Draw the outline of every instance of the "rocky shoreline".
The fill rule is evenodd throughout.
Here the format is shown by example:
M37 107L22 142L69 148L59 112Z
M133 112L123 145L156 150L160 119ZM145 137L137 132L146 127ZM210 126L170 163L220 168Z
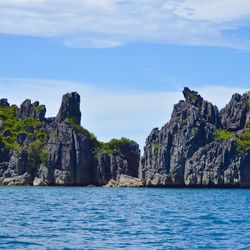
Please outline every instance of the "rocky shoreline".
M174 106L170 121L160 129L154 128L146 141L143 157L140 154L139 145L135 142L126 138L114 139L107 143L100 142L94 135L81 126L80 96L75 92L63 95L61 106L57 116L52 118L46 118L46 107L37 101L33 103L29 100L25 100L20 107L9 104L7 99L0 99L0 185L61 186L90 186L125 187L200 187L237 188L250 188L250 91L242 95L235 94L227 105L220 112L216 106L202 98L197 92L184 88L184 99Z

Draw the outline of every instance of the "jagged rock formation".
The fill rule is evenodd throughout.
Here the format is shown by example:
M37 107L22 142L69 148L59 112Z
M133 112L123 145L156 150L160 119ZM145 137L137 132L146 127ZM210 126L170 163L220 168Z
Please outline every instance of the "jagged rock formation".
M5 99L0 99L0 106L3 107L9 107L10 106L7 99L3 98Z
M80 97L76 92L65 94L62 99L62 103L57 117L53 118L45 118L46 108L38 102L32 104L30 100L25 100L20 107L9 105L6 99L0 99L0 185L77 185L81 186L92 185L106 185L110 180L119 181L121 175L125 174L137 177L140 158L139 144L124 138L120 140L112 140L112 144L99 142L89 131L80 126L81 119L80 104Z
M185 99L175 105L170 121L160 129L154 128L146 141L143 156L140 160L140 151L137 143L126 138L114 139L107 143L98 142L95 136L81 126L80 96L76 92L64 94L58 116L51 118L45 118L46 107L30 100L25 100L20 107L9 104L7 99L0 99L0 185L73 185L84 186L91 185L119 187L143 186L212 187L250 187L250 91L242 95L235 94L225 108L219 112L216 106L202 98L197 92L184 88L183 92Z
M221 110L220 114L221 122L223 128L232 132L242 131L246 126L248 119L250 116L250 93L248 92L242 95L242 96L238 94L234 94L231 99L229 103L225 106L225 108Z
M81 121L80 102L80 97L78 93L74 92L72 93L68 93L63 96L61 106L59 112L57 116L57 120L58 122L62 122L66 120L67 119L75 119L75 121L79 126Z
M31 118L35 118L41 121L43 121L45 117L46 111L46 109L44 105L39 105L39 102L37 101L32 104L30 99L27 99L21 104L20 109L17 109L17 114L18 118L23 119L31 117Z
M140 160L140 151L137 143L132 141L124 141L122 144L118 143L111 154L101 150L97 155L97 165L95 174L96 180L99 184L105 185L110 179L119 181L121 174L134 177L138 177L138 171Z
M228 105L219 113L217 107L203 99L197 92L184 88L183 94L186 100L178 102L174 107L170 122L165 125L160 131L158 128L153 129L146 141L145 151L141 161L140 172L140 177L146 186L235 186L250 187L250 128L250 124L249 120L250 116L250 92L243 95L235 94Z

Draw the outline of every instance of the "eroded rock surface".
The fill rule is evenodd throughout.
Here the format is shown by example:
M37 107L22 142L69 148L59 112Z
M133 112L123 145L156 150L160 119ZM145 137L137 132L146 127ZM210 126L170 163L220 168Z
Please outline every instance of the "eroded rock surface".
M106 187L129 187L127 188L134 187L143 187L143 184L141 179L125 175L122 174L119 178L120 179L116 180L111 179L106 185Z
M75 92L63 95L61 106L57 116L50 118L45 117L46 107L38 102L33 103L27 99L19 107L9 104L7 99L0 99L0 185L32 185L37 186L56 185L98 186L127 187L153 186L198 187L250 187L250 91L242 95L235 94L225 108L219 112L216 106L205 100L195 91L185 88L183 94L185 99L178 102L174 107L170 121L160 129L154 128L146 140L143 156L140 160L139 144L126 138L114 139L107 143L99 142L95 136L81 126L80 96Z
M235 94L229 104L219 113L217 107L211 103L203 99L197 92L184 88L183 92L185 100L175 105L170 121L159 130L158 128L153 129L146 141L145 151L141 161L140 172L140 177L146 186L250 186L250 181L249 174L250 170L249 151L250 147L247 144L247 140L243 142L246 144L243 152L237 146L242 135L246 132L250 116L250 92L243 95ZM216 139L216 133L220 133L228 138L220 138ZM232 131L231 138L228 137Z
M38 102L32 104L30 100L26 100L21 104L20 108L16 106L10 107L6 99L0 100L1 107L0 120L2 125L0 128L0 171L1 185L75 185L79 186L96 185L106 185L110 179L118 180L121 174L125 174L137 177L140 158L139 144L127 139L123 142L118 139L112 149L109 149L107 144L99 142L92 134L81 126L80 96L76 92L64 94L58 116L54 118L45 118L46 107ZM102 148L106 148L107 152Z

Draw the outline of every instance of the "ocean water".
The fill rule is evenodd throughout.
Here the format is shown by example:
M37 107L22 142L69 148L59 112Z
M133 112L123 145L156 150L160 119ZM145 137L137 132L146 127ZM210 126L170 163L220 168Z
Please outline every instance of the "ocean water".
M0 249L106 249L210 249L250 249L250 190L232 189L124 189L66 187L0 187Z

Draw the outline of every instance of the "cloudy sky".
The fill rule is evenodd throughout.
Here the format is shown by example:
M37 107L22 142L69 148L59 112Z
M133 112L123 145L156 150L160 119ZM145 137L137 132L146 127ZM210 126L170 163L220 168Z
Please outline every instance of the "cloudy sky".
M181 91L185 85L197 90L207 99L211 100L221 108L234 92L244 93L250 87L250 0L102 0L0 0L0 96L8 98L11 102L19 104L25 99L39 100L47 106L48 116L56 115L62 94L68 91L78 91L82 98L82 124L97 135L99 139L106 141L114 137L126 136L138 141L142 148L146 137L153 127L160 127L169 119L173 104L182 98Z

